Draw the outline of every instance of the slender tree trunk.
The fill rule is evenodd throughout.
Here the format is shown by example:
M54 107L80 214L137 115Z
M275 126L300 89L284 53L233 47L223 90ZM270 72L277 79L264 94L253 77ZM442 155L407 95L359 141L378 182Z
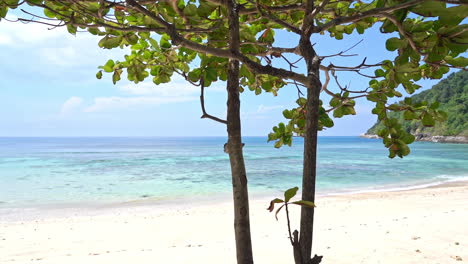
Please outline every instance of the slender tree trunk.
M317 146L318 116L319 118L319 99L321 87L319 76L319 72L320 60L311 43L310 36L305 35L301 39L299 44L300 50L307 64L307 72L309 83L307 86L306 121L306 129L304 137L304 153L303 170L302 193L302 200L315 202L316 172ZM301 207L300 235L298 243L294 247L296 264L313 264L320 263L322 257L317 257L311 258L313 232L314 216L314 208Z
M227 90L228 94L227 107L227 127L228 137L227 150L229 154L231 168L234 205L234 224L236 245L237 259L237 264L252 264L253 260L250 228L248 191L246 173L242 149L240 113L239 84L239 62L235 60L230 60L228 64L228 71ZM232 52L238 52L239 48L239 31L238 8L234 1L226 0L227 7L229 14L229 25L230 35L229 46Z
M309 88L307 89L306 122L306 134L304 140L304 156L302 190L302 200L315 202L316 177L317 143L317 137L320 85L319 87ZM312 246L314 217L314 208L301 207L300 239L301 251L303 264L315 264L314 262L310 263Z

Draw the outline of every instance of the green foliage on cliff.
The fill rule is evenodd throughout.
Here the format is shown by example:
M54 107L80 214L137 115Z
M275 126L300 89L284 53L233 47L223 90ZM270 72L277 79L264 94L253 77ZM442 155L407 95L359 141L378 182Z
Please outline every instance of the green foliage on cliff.
M426 101L430 105L436 101L440 104L439 109L444 111L447 115L446 121L439 121L432 127L424 127L419 121L415 120L409 121L404 119L404 113L390 113L389 116L397 118L400 122L405 130L413 134L422 134L446 136L468 136L468 72L463 70L456 73L453 73L430 89L410 97L413 102L421 102ZM377 134L379 130L383 128L383 124L378 122L366 132L369 134Z

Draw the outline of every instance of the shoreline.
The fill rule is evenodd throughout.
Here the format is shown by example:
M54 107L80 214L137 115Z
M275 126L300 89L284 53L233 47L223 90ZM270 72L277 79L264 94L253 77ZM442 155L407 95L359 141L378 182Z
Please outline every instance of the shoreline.
M0 263L38 263L45 264L114 263L118 264L131 263L209 263L235 263L232 204L228 201L195 206L185 205L175 207L159 206L125 207L96 210L94 214L78 212L68 217L58 217L12 221L0 221ZM468 181L445 184L433 187L412 190L317 197L316 220L314 242L314 252L324 256L323 263L343 264L353 262L369 264L458 263L468 260L468 231L465 227L468 220L466 205L468 198ZM288 240L287 230L283 212L279 214L279 221L275 220L274 214L266 210L269 200L264 198L251 201L251 225L254 257L257 263L293 263L291 247ZM292 229L298 227L299 207L290 207Z
M102 211L110 213L116 209L141 211L150 208L165 210L169 208L184 209L192 207L209 206L215 206L219 204L228 204L232 202L232 195L231 193L194 197L187 197L171 199L162 199L155 197L123 201L97 201L48 203L29 205L25 205L6 207L7 202L0 206L0 222L13 220L22 221L37 218L42 219L72 217L80 214L89 215L99 215ZM468 185L468 177L462 177L443 180L420 181L409 184L391 184L384 186L371 187L364 189L350 189L338 191L331 191L317 190L316 197L321 198L335 197L372 194L401 192L425 189L451 187ZM281 198L284 191L267 191L260 193L250 193L250 202L262 200L268 201L277 197ZM296 197L300 197L301 193L300 189Z

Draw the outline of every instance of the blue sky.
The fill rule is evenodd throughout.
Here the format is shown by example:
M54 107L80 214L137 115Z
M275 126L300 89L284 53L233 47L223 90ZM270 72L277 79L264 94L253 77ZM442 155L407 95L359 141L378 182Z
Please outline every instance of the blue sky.
M98 66L103 64L109 59L119 59L125 54L125 50L102 50L97 45L99 39L86 33L79 33L75 36L69 35L63 27L48 31L46 26L38 24L25 24L0 21L0 136L226 136L225 126L207 119L200 119L199 89L189 85L179 78L175 78L172 83L155 86L150 80L137 85L124 80L114 86L106 74L102 80L97 80L95 76ZM282 89L276 97L270 94L262 94L258 96L247 90L241 95L242 107L241 113L244 136L266 136L274 125L284 120L281 113L284 109L294 107L297 96L296 88L291 85ZM365 40L350 52L359 54L359 56L347 58L332 58L332 63L339 65L356 65L366 56L369 63L391 58L393 55L385 50L384 40L392 36L379 34L376 28L363 35L353 34L340 41L332 41L328 38L313 39L320 55L333 54L348 48L361 40ZM375 121L376 117L371 114L372 104L362 100L357 102L357 115L344 117L335 121L335 127L319 133L324 136L358 135L365 132ZM225 117L226 95L223 82L212 85L206 92L206 108L209 113L221 117ZM368 79L357 75L343 74L338 77L346 84L350 83L352 89L361 90L367 88ZM289 47L295 42L294 36L279 33L276 37L277 45ZM424 81L419 83L428 89L438 81ZM329 98L323 96L323 101L328 102ZM337 89L331 84L330 88Z

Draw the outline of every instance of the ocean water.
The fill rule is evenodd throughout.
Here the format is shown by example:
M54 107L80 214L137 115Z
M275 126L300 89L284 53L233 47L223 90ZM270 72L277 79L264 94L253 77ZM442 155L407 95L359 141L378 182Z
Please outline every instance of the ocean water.
M162 201L181 199L195 200L230 195L231 183L228 155L222 151L226 139L221 137L191 138L159 138L0 138L0 208L15 208L51 205L106 203L110 204L141 200ZM387 151L379 140L354 137L320 137L319 141L317 190L320 195L410 188L439 184L443 182L468 179L468 145L416 142L411 145L412 153L403 159L388 159ZM276 149L262 137L245 137L244 152L251 195L281 195L282 191L295 186L300 186L301 180L303 142L301 138L296 138L293 146Z

